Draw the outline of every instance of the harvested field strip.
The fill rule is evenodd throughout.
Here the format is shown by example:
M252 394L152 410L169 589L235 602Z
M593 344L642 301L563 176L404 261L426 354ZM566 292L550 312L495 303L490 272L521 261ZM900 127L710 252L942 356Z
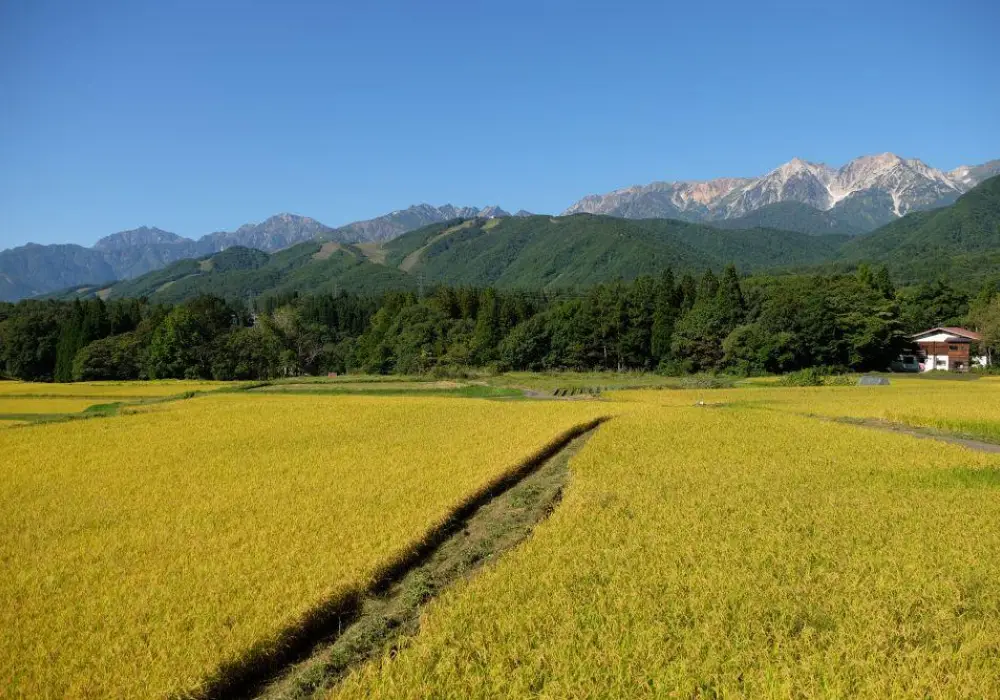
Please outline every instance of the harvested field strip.
M473 579L452 588L428 606L418 634L348 677L331 692L334 698L712 697L1000 697L1000 541L1000 458L949 445L772 411L651 407L624 414L600 429L573 461L571 482L559 507L523 545Z
M284 384L260 387L251 391L256 394L287 394L330 395L407 396L434 396L463 398L495 398L499 399L522 398L526 397L526 392L516 389L478 384L460 384L449 382L403 383L374 382L351 384Z
M537 523L550 513L561 493L567 477L569 460L603 420L597 420L566 432L514 470L475 495L423 539L423 544L416 548L359 597L352 610L346 611L325 630L317 628L310 637L303 637L296 660L289 649L285 659L275 659L273 664L299 662L284 668L267 685L256 683L262 674L254 673L227 687L214 689L214 697L244 697L291 698L318 697L354 667L393 644L403 635L418 632L420 610L426 602L457 581L468 577L525 539Z
M305 383L286 383L267 385L253 390L257 392L289 392L338 391L401 390L427 391L434 390L447 390L459 388L467 384L451 381L394 381L372 382L364 381L350 382Z
M137 398L170 396L192 391L210 391L222 388L242 386L238 383L173 380L160 380L158 381L112 382L50 383L36 383L5 381L0 381L0 396L5 398L14 396L33 397L95 398Z
M0 580L0 676L13 696L157 697L205 693L245 676L251 667L279 657L312 623L335 614L411 554L424 535L441 526L456 509L550 443L553 436L614 411L610 405L517 403L427 398L324 397L228 393L145 407L142 412L103 420L73 421L42 428L0 430L0 559L12 574Z
M57 398L11 398L7 396L0 396L0 416L20 416L36 414L50 414L48 415L79 413L96 403L100 403L101 399Z

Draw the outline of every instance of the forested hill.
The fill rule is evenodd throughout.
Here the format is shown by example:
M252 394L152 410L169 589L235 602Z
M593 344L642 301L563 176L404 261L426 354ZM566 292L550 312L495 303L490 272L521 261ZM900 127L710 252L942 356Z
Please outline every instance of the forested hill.
M902 282L913 283L943 277L967 281L980 280L1000 273L1000 175L986 181L961 197L951 206L927 212L916 212L872 232L849 241L842 247L841 258L847 261L873 261L886 263L896 278Z
M229 299L243 299L264 295L280 295L293 293L330 294L346 291L362 295L376 295L388 291L417 291L417 279L397 269L371 262L358 247L331 242L326 243L308 242L271 254L237 246L206 258L181 260L161 269L133 279L106 286L73 287L51 297L64 299L98 297L103 299L146 298L163 303L174 303L206 293Z
M654 274L668 266L680 271L720 269L732 261L746 271L822 262L835 252L839 239L826 240L800 233L773 230L729 231L672 220L628 220L604 216L581 214L564 217L535 216L509 220L472 220L444 228L424 229L407 234L386 245L387 261L432 280L455 284L494 285L506 288L552 288L583 287L619 278L631 279L644 274Z
M929 212L916 212L873 232L852 238L843 234L814 235L770 228L724 229L666 219L634 220L586 214L558 217L540 216L458 219L421 228L382 244L304 243L271 255L238 247L198 260L184 260L143 276L108 286L75 287L58 297L149 298L154 301L175 302L207 293L230 299L292 293L317 294L345 291L364 295L427 288L437 283L533 290L584 288L608 281L658 274L668 266L680 274L722 269L732 262L743 273L851 269L863 262L885 263L898 283L914 284L946 277L970 290L1000 272L1000 177L992 178L960 198L954 205Z
M710 222L713 227L729 229L743 229L766 228L795 231L817 235L839 234L856 235L870 231L873 227L866 221L859 220L846 212L838 211L823 211L798 202L780 202L761 207L741 217Z
M657 273L669 266L681 272L701 273L708 268L719 270L732 261L748 272L786 265L808 265L828 260L845 237L818 237L794 232L770 230L733 231L669 220L634 221L584 214L565 217L544 216L456 220L419 229L380 246L375 244L304 243L271 255L238 247L199 260L183 260L137 278L107 286L82 286L69 289L55 297L148 298L163 302L174 302L206 293L232 299L295 292L311 294L345 291L361 294L413 289L437 283L528 289L586 287L600 282Z

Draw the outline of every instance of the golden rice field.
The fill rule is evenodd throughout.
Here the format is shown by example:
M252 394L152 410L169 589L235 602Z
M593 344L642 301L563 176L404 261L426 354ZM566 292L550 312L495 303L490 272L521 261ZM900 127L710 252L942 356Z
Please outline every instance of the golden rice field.
M365 587L462 503L572 427L611 415L570 463L570 478L559 507L518 547L429 603L417 634L352 672L332 693L333 698L1000 697L1000 455L826 419L877 419L966 433L1000 443L1000 382L894 378L889 386L794 388L760 384L732 389L652 389L609 393L600 401L489 401L465 398L238 392L130 407L122 416L0 430L0 630L0 696L149 697L196 694L222 669L270 648L319 606ZM4 398L0 401L62 401L67 398Z
M7 397L0 394L0 416L18 416L36 414L40 415L49 414L65 414L81 412L93 405L101 403L101 399L79 398L59 398Z
M610 412L608 405L515 403L419 398L256 396L242 393L213 395L154 407L152 411L104 419L32 426L0 432L0 560L5 565L0 587L0 672L4 695L32 697L159 697L196 690L226 662L235 662L270 646L280 634L322 604L362 587L462 502L570 428Z
M619 401L649 401L666 406L685 406L701 400L708 402L736 403L801 414L881 420L915 426L963 433L1000 443L1000 384L991 377L973 381L938 380L903 377L893 377L890 386L859 387L852 386L810 387L803 388L763 386L718 390L684 390L659 392L655 396L642 392L619 392L612 395Z
M169 396L194 391L209 391L233 385L222 382L175 380L158 380L141 382L89 382L67 383L36 383L9 381L0 381L0 397L9 396L46 396L100 398L140 398Z
M651 402L604 425L574 460L572 482L559 509L523 545L479 577L454 588L429 606L420 630L394 657L386 656L356 672L332 694L336 698L949 697L1000 697L1000 458L949 445L768 410L654 405L675 394L648 392ZM822 390L811 397L822 404Z

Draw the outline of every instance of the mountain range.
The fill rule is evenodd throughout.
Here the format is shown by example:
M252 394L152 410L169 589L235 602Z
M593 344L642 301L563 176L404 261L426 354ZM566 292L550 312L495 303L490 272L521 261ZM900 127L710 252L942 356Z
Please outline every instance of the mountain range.
M239 299L271 295L350 292L370 294L393 290L412 291L438 283L558 292L609 281L657 274L669 265L678 273L700 274L707 268L718 270L733 262L743 272L795 271L833 272L850 270L862 262L887 263L895 280L905 285L945 278L971 291L1000 272L1000 179L997 175L962 195L952 205L930 211L914 212L872 232L852 236L836 233L821 235L769 228L727 229L673 219L632 220L595 214L458 219L432 224L380 243L304 242L272 254L237 246L200 259L179 260L160 270L120 283L70 288L58 298L98 297L103 298L147 297L156 302L172 303L205 293Z
M273 216L258 224L246 224L233 231L211 233L195 240L153 227L141 227L103 237L91 248L70 244L45 245L30 244L0 252L0 300L11 300L44 294L78 284L127 280L164 267L175 261L206 256L237 246L275 252L306 241L381 242L429 224L458 218L479 217L486 219L511 215L496 205L482 208L446 205L439 207L423 204L334 229L308 217L285 213ZM517 216L526 216L529 212L520 211Z
M828 219L840 232L871 231L910 212L946 206L987 178L1000 173L1000 159L976 166L962 166L946 173L915 159L906 159L891 153L859 157L839 168L795 158L759 178L723 178L706 181L657 182L585 197L568 208L563 214L585 213L609 215L635 219L668 218L701 222L718 222L745 217L764 208L787 203L797 203L826 214Z
M908 214L946 206L987 178L1000 173L1000 160L943 172L918 161L888 153L857 158L839 168L795 159L758 178L735 177L703 181L658 182L585 197L567 209L563 215L594 214L631 219L667 219L712 225L698 229L704 237L720 236L718 229L736 230L753 229L782 230L814 235L861 235L898 220ZM269 253L280 251L304 242L332 242L376 246L429 225L461 219L492 219L512 216L497 206L481 208L420 204L372 219L334 228L310 218L286 213L230 231L210 233L195 240L153 227L143 227L106 236L90 248L68 244L42 246L31 244L0 252L0 300L14 300L82 285L133 279L178 261L210 256L233 247L251 248ZM523 209L513 216L530 217Z

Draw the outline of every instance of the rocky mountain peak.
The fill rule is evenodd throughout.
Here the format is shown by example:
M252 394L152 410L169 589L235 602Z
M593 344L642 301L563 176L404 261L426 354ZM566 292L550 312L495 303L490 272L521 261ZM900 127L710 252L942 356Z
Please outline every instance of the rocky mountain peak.
M135 229L119 232L103 237L93 247L99 250L111 251L140 246L186 243L190 243L190 239L184 238L178 235L155 227L142 226Z
M838 168L796 157L758 178L723 178L702 182L659 182L616 190L604 195L589 195L568 208L565 213L589 213L615 215L627 218L678 218L690 221L714 221L739 218L766 206L787 202L796 202L820 211L846 211L851 219L860 224L867 222L867 230L912 211L947 205L959 195L994 174L1000 173L1000 160L979 166L965 166L947 174L917 159L907 159L891 152L860 156Z
M510 214L497 205L489 205L480 210L478 214L479 217L488 218L494 218L509 217Z

